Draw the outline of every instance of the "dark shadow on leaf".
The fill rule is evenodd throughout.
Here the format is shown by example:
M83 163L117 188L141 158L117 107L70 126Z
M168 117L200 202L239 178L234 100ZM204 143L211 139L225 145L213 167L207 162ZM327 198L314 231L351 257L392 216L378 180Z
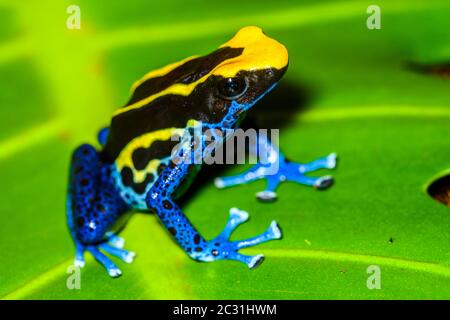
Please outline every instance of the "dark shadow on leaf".
M427 63L413 62L409 61L411 62L407 62L407 68L415 72L424 74L441 76L442 77L448 79L450 79L450 62L434 63Z

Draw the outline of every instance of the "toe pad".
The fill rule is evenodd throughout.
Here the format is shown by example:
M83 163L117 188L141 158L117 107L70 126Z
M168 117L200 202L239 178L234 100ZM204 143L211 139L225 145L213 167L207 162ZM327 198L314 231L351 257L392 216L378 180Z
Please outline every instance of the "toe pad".
M253 269L259 266L264 260L264 255L260 254L259 254L255 256L254 256L250 262L248 263L248 267L251 269Z
M330 176L325 176L319 179L318 179L314 186L316 189L323 190L329 187L333 184L334 181L332 177Z
M258 192L256 195L257 199L262 202L273 202L277 200L277 195L275 192L266 190L264 191Z

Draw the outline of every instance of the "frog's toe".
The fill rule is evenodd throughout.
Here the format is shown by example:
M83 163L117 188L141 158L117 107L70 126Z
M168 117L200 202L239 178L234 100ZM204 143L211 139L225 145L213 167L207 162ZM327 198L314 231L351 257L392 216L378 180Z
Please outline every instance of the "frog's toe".
M123 261L127 263L131 263L133 262L136 255L134 252L112 246L108 244L101 244L99 247L106 252L121 259Z
M117 277L119 277L122 273L120 269L116 268L112 268L107 270L109 275L114 278Z
M277 196L276 192L268 190L266 190L256 193L256 196L259 201L264 202L273 202L277 200Z
M124 247L125 243L125 239L116 235L112 235L108 240L108 242L111 246L122 249Z
M88 246L87 249L94 257L98 262L102 264L107 271L110 276L113 277L117 277L121 275L122 273L120 269L106 256L98 249L102 246L101 245L99 246Z
M314 184L314 188L321 190L323 190L329 187L333 184L334 181L332 177L330 176L324 176L319 178L318 178Z
M85 262L84 258L82 258L76 257L74 260L74 266L76 267L83 268L85 266Z
M247 264L250 269L253 269L261 265L265 258L264 255L260 254L253 256L251 260L250 260L248 264Z
M327 162L326 162L328 170L329 169L335 169L337 165L337 154L333 152L334 153L329 154L327 158Z
M85 266L85 262L84 255L85 248L80 242L76 241L75 242L76 246L76 250L74 262L74 266L79 267L81 268Z
M109 241L101 244L95 245L89 245L85 246L77 242L77 247L74 265L78 267L84 267L85 263L84 256L84 252L85 250L89 251L98 262L103 265L103 266L111 277L119 277L122 273L120 269L101 251L103 251L113 256L117 257L123 261L127 263L132 263L137 255L133 252L117 247L123 244L123 239L116 236L112 236ZM113 239L113 245L111 244L111 239Z
M237 252L232 252L226 257L230 260L233 260L241 262L247 265L249 269L254 269L261 265L265 258L263 254L259 254L252 256L241 254Z

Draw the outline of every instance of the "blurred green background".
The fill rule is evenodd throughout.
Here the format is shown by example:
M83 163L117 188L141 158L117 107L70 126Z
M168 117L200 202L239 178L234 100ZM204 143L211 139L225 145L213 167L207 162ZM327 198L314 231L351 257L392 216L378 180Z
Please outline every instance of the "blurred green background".
M410 1L262 1L258 0L224 1L91 1L0 1L0 296L4 299L79 299L100 298L143 299L239 299L450 298L450 209L430 198L424 190L431 179L450 168L449 122L450 118L450 81L445 75L415 72L407 64L438 65L450 61L450 2L446 0ZM118 263L124 274L114 281L88 254L87 266L82 270L81 290L66 289L67 268L72 262L74 251L65 223L65 196L70 153L81 142L95 143L97 129L108 124L112 111L126 102L131 84L148 71L194 54L206 54L229 39L239 28L246 25L259 25L268 34L286 45L290 54L290 67L279 88L288 87L307 93L308 98L288 108L284 100L263 108L266 115L290 122L281 128L281 147L290 158L305 162L334 151L340 155L339 167L333 174L337 184L323 193L291 183L280 185L278 202L269 205L258 203L253 196L265 186L263 181L226 190L216 190L210 182L201 185L184 205L184 211L206 238L212 238L223 229L230 207L236 206L250 212L251 220L237 230L233 237L244 238L263 231L273 218L283 227L284 239L248 249L247 253L264 253L267 259L258 269L251 271L236 262L197 263L189 259L171 239L153 215L135 215L122 235L127 239L127 248L139 254L134 264ZM381 6L382 30L366 29L367 8L371 3ZM75 3L81 7L81 30L66 29L67 7ZM378 265L381 269L381 290L369 290L366 285L368 265ZM228 166L224 174L240 172L245 168Z

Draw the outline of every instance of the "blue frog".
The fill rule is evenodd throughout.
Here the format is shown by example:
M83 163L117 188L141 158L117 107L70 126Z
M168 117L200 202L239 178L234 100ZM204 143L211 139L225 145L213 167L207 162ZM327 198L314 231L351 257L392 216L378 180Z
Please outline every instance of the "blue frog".
M233 38L208 55L191 57L150 72L134 84L131 97L127 104L114 113L109 127L101 130L98 136L100 150L89 144L81 145L74 151L71 162L69 188L67 200L67 219L69 228L76 247L75 265L81 267L85 265L84 254L87 250L103 265L111 277L121 276L121 271L108 257L105 253L118 257L129 264L134 260L135 253L124 249L124 240L117 235L124 227L133 209L156 214L169 233L191 258L198 261L234 260L242 262L255 269L263 260L263 254L251 256L241 254L238 250L283 237L277 222L273 221L265 232L249 239L234 241L229 240L231 233L249 218L248 212L234 208L230 209L228 221L222 233L211 240L206 240L195 228L183 213L175 201L188 187L200 169L202 164L185 161L172 161L172 152L178 141L175 136L184 137L202 125L202 129L234 129L238 127L248 110L278 83L288 67L288 52L282 44L264 34L260 28L251 26L240 29ZM322 168L333 169L336 165L336 157L334 153L310 163L297 163L288 161L266 137L258 136L257 146L271 153L271 164L277 163L278 171L272 172L270 163L258 163L247 171L237 176L215 179L215 185L220 188L241 184L264 178L268 180L267 189L257 194L257 198L262 201L273 201L276 197L275 190L280 182L287 180L321 189L330 186L333 180L330 176L310 178L304 174ZM179 159L186 159L196 152L196 148L189 141L181 150ZM200 147L205 147L205 141L201 141Z

